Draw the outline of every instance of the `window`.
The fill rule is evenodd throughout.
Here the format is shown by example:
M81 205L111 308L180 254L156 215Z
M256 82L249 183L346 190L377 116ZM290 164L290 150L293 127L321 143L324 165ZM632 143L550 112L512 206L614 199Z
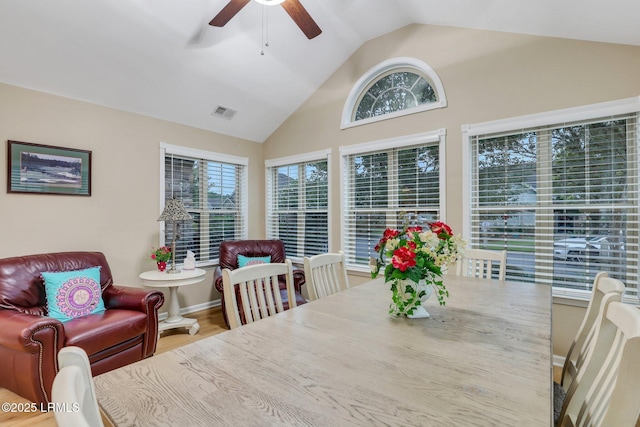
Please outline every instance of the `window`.
M280 239L284 242L287 255L292 258L300 258L328 252L329 247L328 236L328 169L329 165L328 158L330 151L323 151L300 156L266 161L267 185L267 237L271 239Z
M161 144L161 180L164 184L161 188L162 209L165 201L173 197L182 200L193 221L182 224L180 228L179 239L176 246L176 262L181 262L186 256L188 250L194 252L197 264L201 266L218 263L220 241L246 238L247 220L247 171L248 159L164 144ZM169 223L163 226L160 240L169 245L173 237L173 230Z
M348 97L343 111L342 128L353 126L436 108L442 108L446 106L446 100L443 87L436 73L425 63L414 58L395 58L379 64L364 74L354 87Z
M507 279L553 284L555 296L586 297L598 271L605 271L624 282L636 295L638 280L638 192L639 188L637 115L635 111L610 114L628 108L625 102L593 107L593 111L565 110L528 118L515 119L511 125L506 120L495 126L508 128L486 132L481 129L492 125L480 125L477 132L469 131L471 174L469 229L465 235L471 247L508 250ZM520 126L528 121L539 122L529 126Z
M437 101L436 94L431 84L423 77L410 70L397 69L380 77L373 83L369 87L360 98L356 108L353 120L356 121L409 109Z
M444 171L441 167L444 163L444 141L445 131L439 131L406 137L351 146L341 147L343 182L343 249L350 268L368 271L369 258L375 255L374 248L386 228L391 227L397 228L402 226L402 213L409 214L412 223L422 225L443 218L444 194Z

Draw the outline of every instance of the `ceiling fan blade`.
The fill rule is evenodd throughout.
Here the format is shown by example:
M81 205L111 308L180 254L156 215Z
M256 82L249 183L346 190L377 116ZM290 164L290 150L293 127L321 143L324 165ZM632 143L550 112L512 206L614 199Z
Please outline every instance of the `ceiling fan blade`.
M228 4L210 21L209 25L218 27L222 27L227 24L229 20L235 16L244 6L248 4L252 0L230 0Z
M312 39L322 33L322 31L303 6L298 0L285 0L281 5L306 36L308 39Z

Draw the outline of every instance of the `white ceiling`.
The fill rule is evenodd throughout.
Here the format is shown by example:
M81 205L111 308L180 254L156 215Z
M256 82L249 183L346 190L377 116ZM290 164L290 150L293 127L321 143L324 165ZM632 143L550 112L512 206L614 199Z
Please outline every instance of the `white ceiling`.
M0 82L72 98L263 143L358 47L368 40L412 23L454 26L636 45L640 45L640 0L300 0L323 31L318 37L309 41L280 6L267 6L269 45L261 56L263 6L255 2L248 3L224 28L211 27L207 23L227 4L224 0L0 0ZM239 111L232 120L215 117L211 112L219 105Z

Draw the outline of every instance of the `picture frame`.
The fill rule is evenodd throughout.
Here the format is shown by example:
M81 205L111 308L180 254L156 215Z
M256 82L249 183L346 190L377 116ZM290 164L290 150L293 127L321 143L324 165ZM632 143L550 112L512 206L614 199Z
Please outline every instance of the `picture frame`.
M91 196L91 167L92 151L9 140L7 157L8 161L7 193L25 193L84 196Z

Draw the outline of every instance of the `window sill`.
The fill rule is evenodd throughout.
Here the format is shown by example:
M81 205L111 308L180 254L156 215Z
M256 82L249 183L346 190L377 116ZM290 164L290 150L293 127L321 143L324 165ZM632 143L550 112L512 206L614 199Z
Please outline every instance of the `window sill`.
M553 300L553 304L581 307L587 307L591 297L591 291L574 290L558 288L553 288L552 294ZM633 305L640 306L640 305L637 295L627 295L629 294L623 296L622 302Z
M349 275L351 275L361 277L366 277L371 278L371 273L367 270L368 271L363 270L348 268L347 271Z
M554 295L552 299L554 304L562 305L580 307L585 308L589 305L589 300L585 300L581 298L581 299L564 296L558 296Z

